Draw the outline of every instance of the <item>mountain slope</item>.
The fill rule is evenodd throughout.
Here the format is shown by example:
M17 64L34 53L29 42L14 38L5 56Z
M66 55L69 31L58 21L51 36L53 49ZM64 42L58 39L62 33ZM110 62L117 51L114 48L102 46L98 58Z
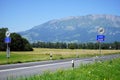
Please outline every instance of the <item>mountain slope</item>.
M59 19L49 21L40 25L36 26L29 30L22 32L19 33L24 37L25 37L30 41L32 42L37 41L53 41L51 42L60 41L65 41L63 42L67 41L82 42L95 42L96 40L97 30L101 25L104 29L105 27L105 42L107 42L120 41L120 16L106 15L89 15L85 16L75 16Z

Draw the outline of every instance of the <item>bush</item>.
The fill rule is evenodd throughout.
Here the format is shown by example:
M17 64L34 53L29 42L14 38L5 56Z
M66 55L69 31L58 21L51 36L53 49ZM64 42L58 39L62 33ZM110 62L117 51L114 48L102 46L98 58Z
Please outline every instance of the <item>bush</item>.
M22 37L20 37L22 36L16 33L11 33L10 38L11 36L11 43L7 44L10 46L10 50L13 51L33 51L33 49L29 42L28 41L28 40ZM1 28L3 29L0 29L0 51L5 51L6 49L6 43L4 42L5 36L5 32L9 29L5 28Z

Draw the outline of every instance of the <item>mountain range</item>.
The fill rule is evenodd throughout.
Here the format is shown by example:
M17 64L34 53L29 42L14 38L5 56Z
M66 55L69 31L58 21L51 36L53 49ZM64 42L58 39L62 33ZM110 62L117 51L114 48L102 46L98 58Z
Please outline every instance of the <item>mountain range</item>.
M103 42L109 42L120 41L120 16L110 15L87 15L85 16L72 16L64 18L51 20L42 24L35 26L29 30L21 32L19 32L22 36L26 38L31 42L39 41L50 42L96 42L96 37L99 33L97 31L100 27L104 28L105 32L103 35L105 35L105 41Z

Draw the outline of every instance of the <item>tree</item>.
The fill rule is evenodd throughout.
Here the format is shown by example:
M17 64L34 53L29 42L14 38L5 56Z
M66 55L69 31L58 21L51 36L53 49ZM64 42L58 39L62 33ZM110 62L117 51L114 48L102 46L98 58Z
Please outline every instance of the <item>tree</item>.
M74 43L70 43L69 45L68 43L68 48L71 49L76 49L76 44Z
M11 40L12 38L11 42L10 47L12 51L32 51L33 50L31 45L30 44L26 39L21 37L22 36L16 33L12 33L11 36Z
M27 39L23 38L22 37L23 41L22 39L23 43L23 48L24 46L23 51L33 51L33 49L31 45L30 44Z
M32 51L33 50L31 45L30 44L26 39L21 37L22 36L16 33L11 33L10 38L11 36L11 43L7 44L10 46L10 50L13 51ZM0 31L0 51L5 51L6 49L6 43L4 42L5 36L5 34L8 29L6 28L1 28Z
M0 51L5 51L6 50L5 45L4 38L5 40L5 32L9 29L5 28L1 28L0 31Z
M114 44L116 50L119 49L120 49L120 42L115 41Z

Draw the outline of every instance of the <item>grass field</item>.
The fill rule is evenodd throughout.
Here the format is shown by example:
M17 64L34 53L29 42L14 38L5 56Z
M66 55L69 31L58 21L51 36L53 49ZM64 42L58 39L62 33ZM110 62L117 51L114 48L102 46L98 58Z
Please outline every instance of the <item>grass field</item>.
M75 68L73 71L72 69L63 71L64 70L59 70L56 72L52 72L54 73L50 72L45 72L44 74L40 75L35 75L28 78L22 78L17 80L119 80L120 78L120 64L119 66L120 62L120 58L112 60L108 61L99 63L101 62L98 62L93 64L89 64L83 65L78 68Z
M13 52L12 50L11 55L11 56L8 60L6 57L6 52L0 52L0 64L6 64L10 63L8 64L17 63L29 62L38 61L49 60L50 58L50 56L51 52L53 56L53 60L60 59L70 58L81 57L87 57L99 55L99 50L92 50L76 49L73 50L69 49L52 49L38 48L34 48L34 51L27 52L23 51L25 52L20 51L22 52ZM120 53L120 50L102 50L102 54L106 55L107 54L111 54Z

